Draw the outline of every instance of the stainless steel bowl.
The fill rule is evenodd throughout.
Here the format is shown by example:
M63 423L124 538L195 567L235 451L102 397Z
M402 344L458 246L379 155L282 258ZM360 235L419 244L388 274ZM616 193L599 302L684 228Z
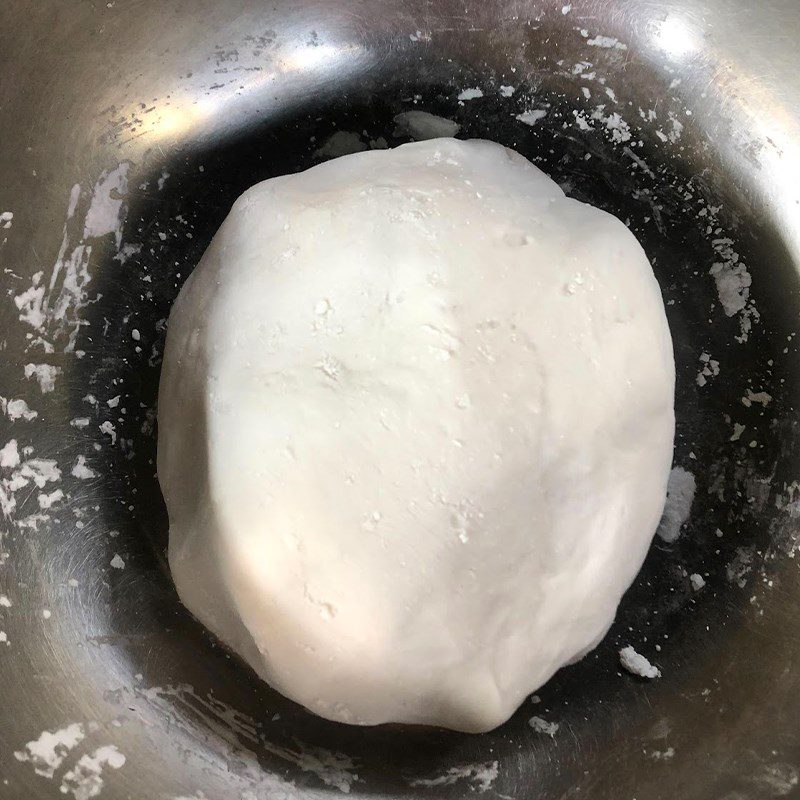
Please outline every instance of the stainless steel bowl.
M403 797L734 799L800 796L800 605L797 322L800 254L800 10L795 0L751 4L741 0L537 0L372 0L60 2L19 0L0 9L0 371L3 516L0 547L0 798L288 798L336 795ZM627 219L653 261L666 300L678 364L676 464L695 475L696 491L689 521L674 544L657 540L606 641L582 662L563 670L502 728L482 736L395 727L359 729L321 721L274 693L208 635L178 603L165 565L166 519L154 472L154 420L159 361L170 304L237 194L260 179L310 166L332 133L345 130L365 146L403 141L392 118L414 108L458 121L463 137L488 137L521 150L575 195ZM658 665L664 676L650 683L621 672L616 651L629 642ZM531 126L516 117L531 110L547 112ZM481 88L482 97L457 99L468 88Z

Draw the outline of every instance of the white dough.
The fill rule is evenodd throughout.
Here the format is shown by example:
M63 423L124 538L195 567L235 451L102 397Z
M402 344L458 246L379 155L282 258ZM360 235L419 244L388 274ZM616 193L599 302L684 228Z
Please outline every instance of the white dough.
M323 717L355 724L420 723L478 732L500 724L560 667L593 649L609 629L621 596L639 570L662 512L672 453L674 362L660 291L641 247L620 220L565 196L557 185L521 156L492 142L437 139L345 157L258 184L240 197L179 296L171 315L160 391L158 472L170 515L169 562L184 604L275 688Z

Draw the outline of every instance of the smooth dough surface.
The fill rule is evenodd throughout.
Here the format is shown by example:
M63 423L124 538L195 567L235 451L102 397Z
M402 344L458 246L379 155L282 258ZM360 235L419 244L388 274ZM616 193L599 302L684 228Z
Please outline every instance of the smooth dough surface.
M498 725L559 668L597 646L613 619L619 600L640 567L662 512L673 444L674 359L659 287L639 243L617 218L573 199L523 157L491 142L439 139L345 157L256 185L240 197L178 297L171 315L160 390L158 470L170 517L169 561L184 605L275 688L323 717L355 724L421 723L482 732Z

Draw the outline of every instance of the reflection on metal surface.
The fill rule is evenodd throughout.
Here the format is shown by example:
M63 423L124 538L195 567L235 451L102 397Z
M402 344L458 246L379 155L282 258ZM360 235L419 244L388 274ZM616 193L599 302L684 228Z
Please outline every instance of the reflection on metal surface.
M280 60L280 66L283 71L295 71L312 70L324 65L329 68L333 67L336 61L341 59L344 54L337 46L323 44L313 46L308 45L298 48Z
M339 796L460 798L472 791L519 800L792 797L799 783L800 546L800 360L796 334L800 308L800 80L797 59L800 24L796 0L671 0L667 4L603 0L544 3L527 0L280 1L63 3L9 4L0 33L0 452L0 799L45 800L97 788L99 800ZM177 603L163 559L167 525L153 470L159 358L170 304L237 195L257 180L311 166L334 131L345 133L359 147L395 146L406 139L394 118L411 110L446 117L463 137L488 137L520 149L574 195L614 212L634 230L652 259L665 297L678 362L676 463L697 482L690 518L674 544L656 542L607 639L585 660L561 672L504 727L481 738L391 727L365 731L320 721L271 691L209 637ZM618 650L629 644L659 667L663 677L647 685L618 674ZM29 743L43 742L51 766L30 760ZM477 87L483 94L459 105L458 94ZM532 127L517 119L547 109Z
M158 139L180 140L189 133L198 121L214 111L213 107L205 109L198 105L192 106L185 106L177 105L164 107L146 121L143 127L143 132L153 134Z
M653 41L656 47L675 60L684 59L697 51L700 46L699 33L681 18L675 15L669 15L662 21L654 23Z

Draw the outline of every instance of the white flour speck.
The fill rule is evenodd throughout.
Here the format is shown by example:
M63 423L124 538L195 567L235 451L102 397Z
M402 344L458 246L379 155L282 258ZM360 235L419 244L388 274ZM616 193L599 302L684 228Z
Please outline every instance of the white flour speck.
M587 39L586 44L592 46L603 48L623 50L627 50L627 46L614 37L604 36L599 35L591 39Z
M37 364L29 363L24 366L24 374L27 379L35 378L39 385L40 389L43 394L54 391L56 376L61 373L61 368L47 364Z
M666 761L670 760L674 757L675 753L675 749L671 746L662 751L653 751L650 753L650 757L655 760L660 761Z
M86 457L80 454L72 468L71 473L74 477L84 480L90 479L97 476L96 472L86 465Z
M729 437L729 441L739 441L747 426L737 422L734 422L734 429L733 434Z
M457 99L460 101L467 101L480 98L484 96L483 91L477 87L472 88L467 88L463 90L458 94Z
M19 465L20 461L20 456L16 439L10 439L0 451L0 467L11 469Z
M747 407L751 407L755 403L763 405L765 407L772 401L773 397L768 393L763 391L759 392L754 392L748 388L746 396L741 398L741 403Z
M40 493L37 498L39 506L42 510L50 509L53 505L63 499L64 495L63 491L61 489L57 489L48 494L46 493Z
M632 646L628 645L619 651L619 657L620 663L624 669L632 674L649 679L654 679L662 676L659 669L650 663L649 660L637 652Z
M534 716L529 719L528 723L534 731L547 735L553 738L559 729L559 724L554 722L549 722L539 716Z
M115 444L117 436L115 426L109 421L105 421L99 426L99 430L103 433L107 435L111 438L112 444Z
M111 560L110 565L116 569L124 569L125 565L125 561L118 555L120 554L115 554Z
M696 382L700 387L705 386L710 378L715 377L719 374L720 370L718 361L711 358L708 353L702 352L699 357L701 363L701 367L696 377Z
M515 87L511 85L501 85L499 88L500 95L507 98L512 96L515 91Z
M706 582L702 576L698 573L694 573L689 576L689 580L694 591L700 591L706 584Z
M533 126L547 115L547 111L543 109L533 109L514 116L517 120L529 126Z

